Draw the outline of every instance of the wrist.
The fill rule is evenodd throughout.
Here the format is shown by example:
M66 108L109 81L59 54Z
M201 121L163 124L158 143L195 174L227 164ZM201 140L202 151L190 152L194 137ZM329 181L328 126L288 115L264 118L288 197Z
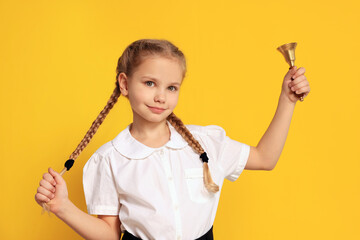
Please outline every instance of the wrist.
M288 105L293 107L295 106L297 101L294 102L290 100L288 96L284 93L282 91L279 97L279 104L283 104Z
M71 208L73 208L75 205L67 198L63 200L62 200L58 207L57 211L53 213L55 214L55 215L61 219L67 214L67 213L72 211Z

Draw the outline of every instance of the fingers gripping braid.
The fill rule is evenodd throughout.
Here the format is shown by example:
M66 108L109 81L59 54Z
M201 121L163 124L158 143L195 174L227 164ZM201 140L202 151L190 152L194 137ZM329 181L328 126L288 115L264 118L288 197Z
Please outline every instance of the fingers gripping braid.
M62 173L58 173L62 176L65 173L67 168L69 168L70 169L74 161L75 160L70 159L68 160L67 160L65 164L65 168L60 172ZM46 203L43 203L42 206L43 208L41 214L45 213L43 212L48 212L48 213L50 217L50 206L48 206L52 204L52 202L50 201Z
M211 192L215 193L219 191L219 187L212 179L210 171L208 165L208 158L205 151L204 150L200 144L193 136L180 119L173 113L171 113L167 118L170 123L177 131L186 141L192 147L194 151L201 155L200 156L203 162L204 178L204 184L207 190Z

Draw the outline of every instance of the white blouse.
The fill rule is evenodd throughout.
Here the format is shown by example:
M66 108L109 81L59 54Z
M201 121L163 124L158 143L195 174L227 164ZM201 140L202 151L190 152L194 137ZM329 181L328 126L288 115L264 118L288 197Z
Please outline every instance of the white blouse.
M171 133L170 139L164 146L157 148L148 147L135 139L129 131L130 124L112 140L101 146L86 163L83 169L83 184L88 213L95 215L118 215L121 222L121 232L127 231L144 240L154 239L159 240L193 240L203 235L210 229L214 222L222 186L224 179L235 181L244 169L250 152L250 146L246 144L230 139L226 134L223 128L215 125L202 126L196 125L186 125L189 130L200 143L209 158L208 163L213 181L220 187L218 193L211 193L207 191L203 183L203 163L200 158L169 122L167 122Z

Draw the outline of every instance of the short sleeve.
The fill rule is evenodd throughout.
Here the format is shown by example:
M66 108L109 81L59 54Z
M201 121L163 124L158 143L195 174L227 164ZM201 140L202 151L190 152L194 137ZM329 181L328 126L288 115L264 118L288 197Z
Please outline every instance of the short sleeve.
M108 158L105 157L96 152L95 152L86 163L83 169L83 185L85 197L87 208L89 214L98 215L118 215L120 208L120 204L118 198L118 194L116 188L115 181L110 167Z
M213 144L213 148L215 149L214 153L217 157L216 161L220 166L223 170L225 175L225 179L227 179L232 182L233 182L239 177L246 165L249 156L250 150L250 146L246 144L232 139L227 136L225 131L222 127L214 125L210 125L205 127L206 134L207 134Z

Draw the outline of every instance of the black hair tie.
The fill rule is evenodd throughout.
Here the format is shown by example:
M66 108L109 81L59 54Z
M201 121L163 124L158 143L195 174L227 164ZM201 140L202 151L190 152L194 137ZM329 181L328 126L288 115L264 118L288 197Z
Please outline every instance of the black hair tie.
M201 158L203 162L208 162L209 157L208 159L206 152L204 152L200 155L200 159Z
M72 159L70 159L66 161L64 165L67 169L68 172L73 165L74 163L74 160Z

